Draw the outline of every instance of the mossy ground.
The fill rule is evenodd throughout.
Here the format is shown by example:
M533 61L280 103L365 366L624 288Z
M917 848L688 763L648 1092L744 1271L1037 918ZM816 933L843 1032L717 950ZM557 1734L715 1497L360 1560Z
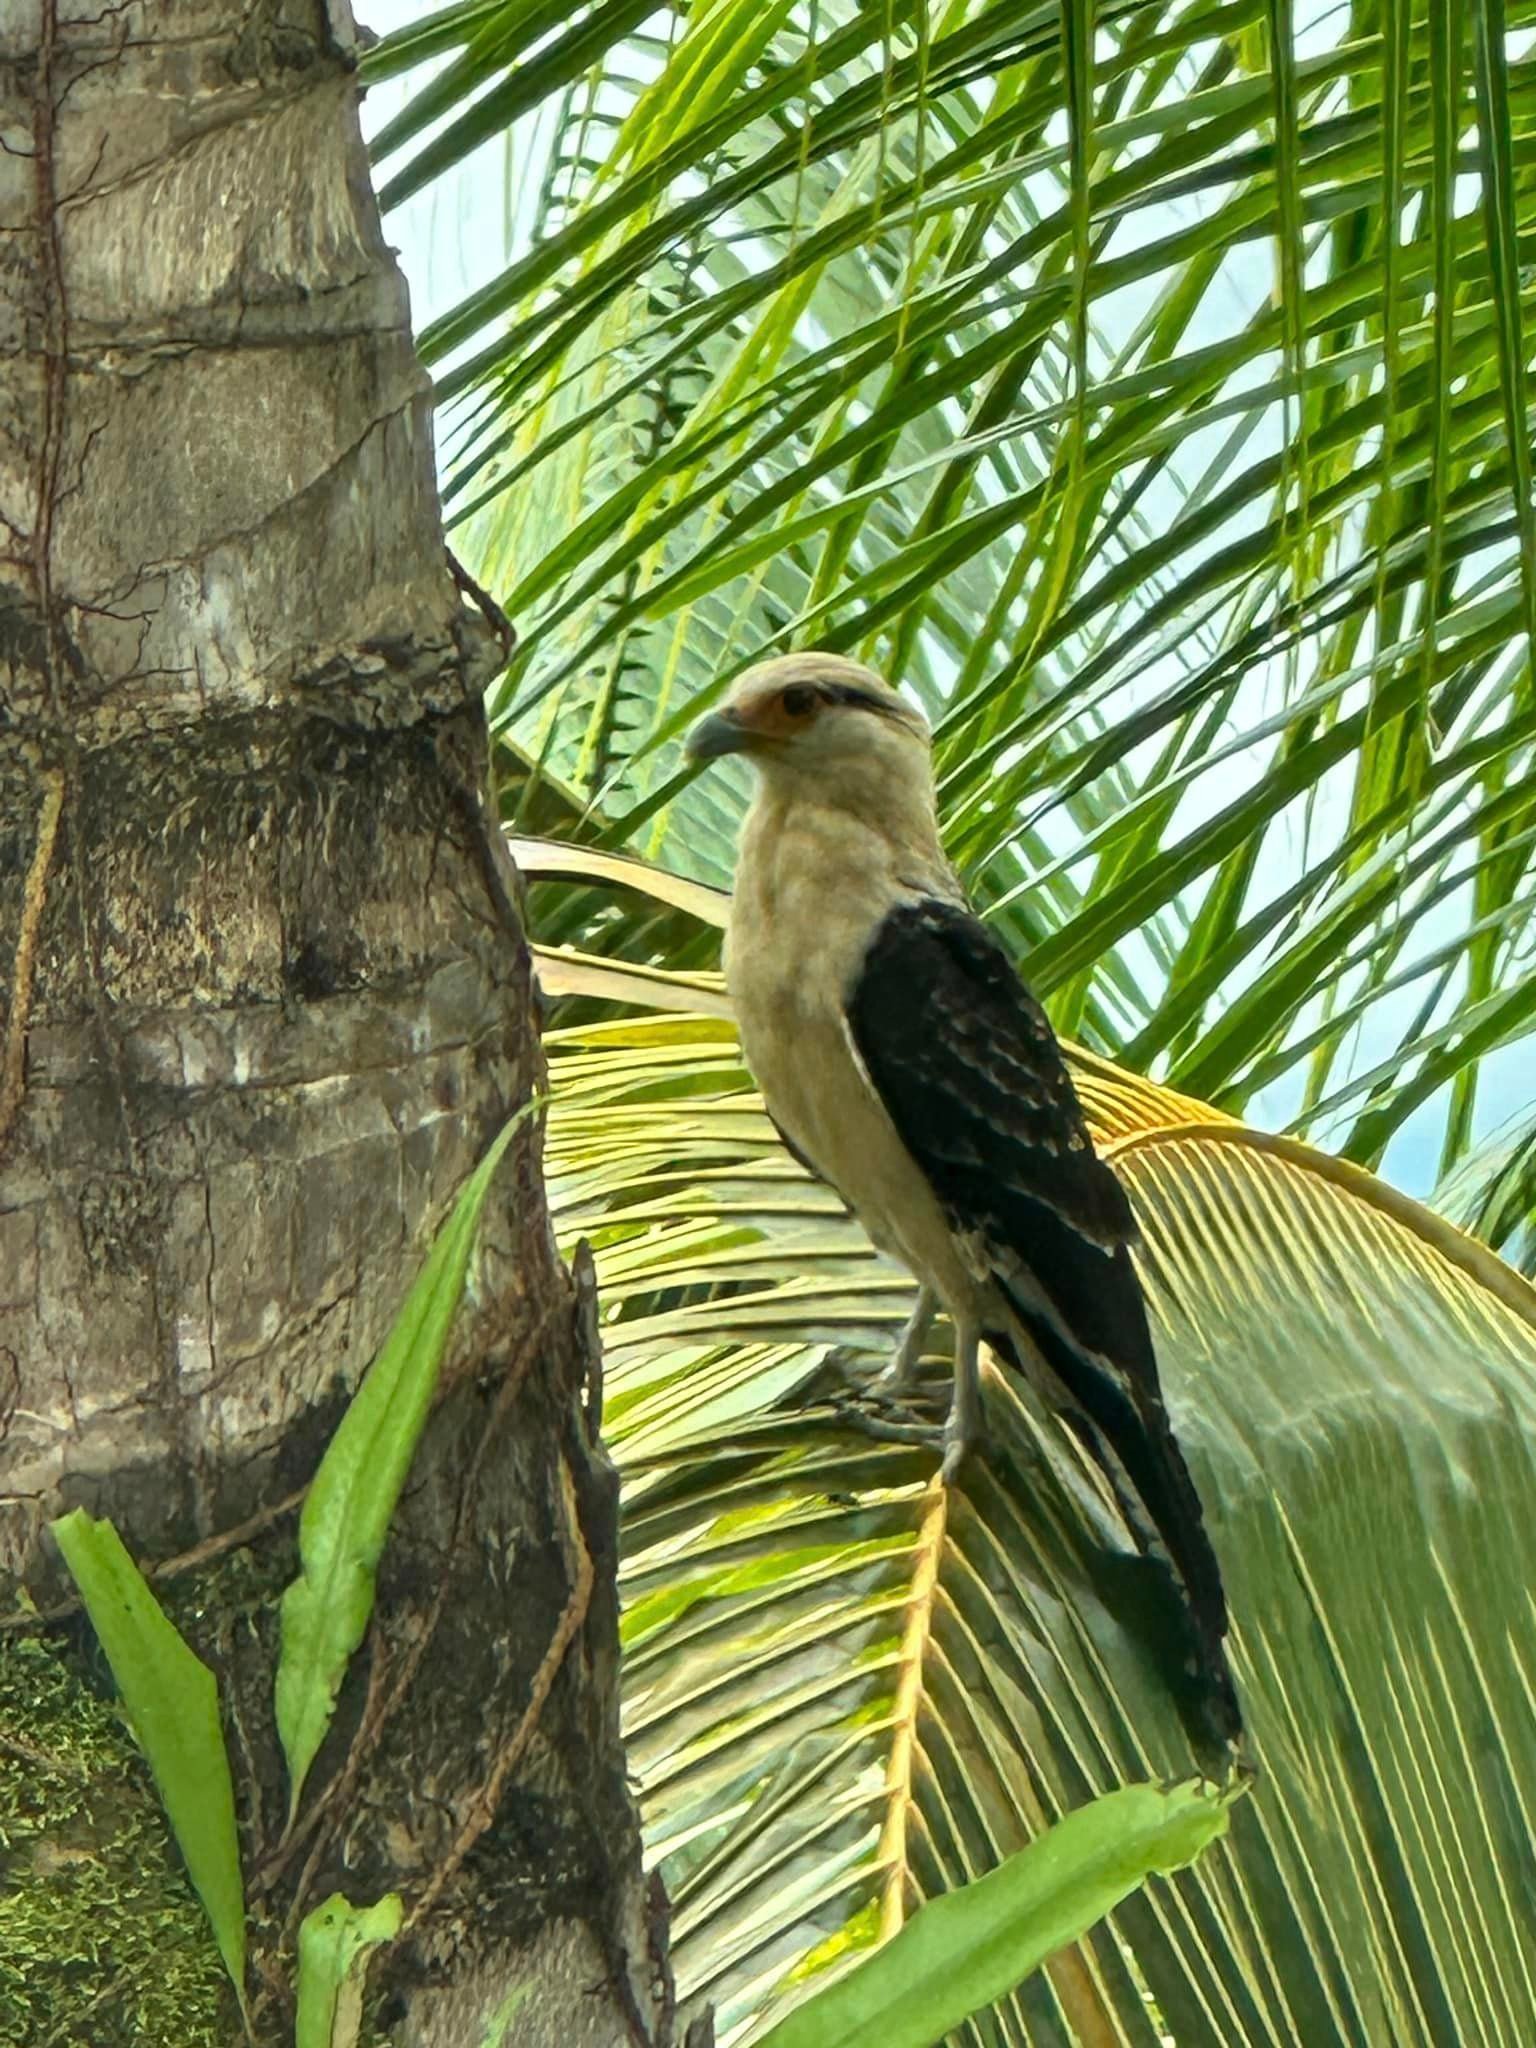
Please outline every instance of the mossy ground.
M0 1641L0 2042L52 2048L222 2048L241 2036L233 1996L208 1926L168 1833L148 1771L117 1710L79 1681L63 1658L39 1641Z

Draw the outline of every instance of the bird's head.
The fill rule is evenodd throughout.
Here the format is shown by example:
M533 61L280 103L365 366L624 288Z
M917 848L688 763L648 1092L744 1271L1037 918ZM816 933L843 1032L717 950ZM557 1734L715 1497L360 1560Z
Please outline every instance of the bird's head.
M756 664L739 678L723 706L692 727L685 746L690 757L704 762L731 753L745 754L761 772L770 789L862 807L867 803L886 808L915 796L931 807L930 733L924 718L873 671L836 654L804 651Z

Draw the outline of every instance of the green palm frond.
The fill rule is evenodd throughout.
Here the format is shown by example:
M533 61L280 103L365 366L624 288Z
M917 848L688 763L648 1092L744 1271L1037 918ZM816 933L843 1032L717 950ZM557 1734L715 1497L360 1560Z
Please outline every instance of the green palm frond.
M851 1437L834 1407L838 1356L888 1343L910 1304L910 1281L876 1256L830 1192L803 1177L763 1116L724 1015L625 1014L591 1001L549 1039L552 1099L546 1161L560 1236L593 1244L604 1307L608 1437L623 1472L626 1723L650 1841L668 1879L681 1984L716 2001L722 2040L744 2043L932 1897L975 1875L1097 1792L1127 1781L1187 1776L1191 1752L1155 1646L1145 1639L1113 1506L1069 1435L1008 1377L988 1377L986 1453L947 1494L924 1451ZM1088 2041L1201 2048L1524 2042L1536 2036L1526 1899L1536 1795L1536 1685L1527 1561L1511 1537L1536 1487L1536 1292L1480 1246L1351 1164L1265 1133L1082 1051L1075 1074L1098 1141L1133 1193L1164 1384L1222 1557L1256 1778L1225 1839L1177 1879L1150 1888L954 2038L972 2048ZM540 965L548 993L600 994L607 963L552 949ZM554 863L598 885L643 886L643 870L562 848Z
M1514 1119L1466 1155L1435 1188L1434 1207L1453 1222L1487 1242L1528 1278L1536 1278L1536 1112L1535 1108Z
M540 116L519 168L541 201L509 263L422 337L443 398L447 503L471 558L517 618L521 644L492 706L505 746L525 763L508 801L526 828L545 782L571 803L579 835L720 882L746 790L728 771L690 781L677 744L690 715L765 647L821 643L867 656L905 680L933 718L950 849L1065 1029L1240 1113L1249 1107L1374 1165L1411 1120L1435 1119L1445 1171L1479 1135L1479 1063L1532 1033L1533 522L1526 389L1536 192L1528 162L1536 86L1529 0L1367 0L1305 18L1285 0L1155 5L702 0L659 7L474 0L385 43L368 61L379 76L427 54L446 65L377 139L389 204L521 117ZM657 932L606 940L638 956Z

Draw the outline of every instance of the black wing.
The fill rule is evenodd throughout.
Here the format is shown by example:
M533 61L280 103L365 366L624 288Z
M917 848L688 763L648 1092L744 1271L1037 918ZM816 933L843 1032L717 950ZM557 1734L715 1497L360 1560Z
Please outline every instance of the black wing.
M965 909L930 898L892 910L878 928L847 1006L853 1041L901 1138L938 1197L951 1225L984 1259L1003 1298L1081 1412L1088 1440L1123 1498L1128 1481L1183 1587L1205 1666L1235 1733L1237 1709L1221 1645L1228 1621L1218 1564L1206 1534L1199 1499L1166 1416L1141 1288L1128 1252L1137 1234L1126 1193L1112 1170L1096 1157L1061 1050L1043 1010L1024 986L998 940ZM1152 1536L1129 1502L1132 1531L1145 1546ZM1006 1330L986 1335L1010 1352Z

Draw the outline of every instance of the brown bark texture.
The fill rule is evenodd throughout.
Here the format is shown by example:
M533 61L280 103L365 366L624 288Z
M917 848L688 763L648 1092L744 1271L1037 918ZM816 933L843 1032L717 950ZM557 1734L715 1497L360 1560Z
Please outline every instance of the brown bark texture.
M660 1906L645 1890L617 1730L614 1477L596 1442L596 1317L553 1250L532 1120L498 1175L439 1398L389 1535L370 1634L355 1659L293 1830L272 1722L277 1596L296 1568L296 1501L465 1174L543 1077L517 884L487 804L481 689L501 658L490 627L457 591L442 547L427 382L412 353L405 288L381 233L356 122L356 33L344 0L0 0L0 1545L1 1657L26 1599L50 1610L70 1596L47 1520L76 1504L109 1516L218 1680L235 1777L251 1928L254 2038L289 2040L297 1920L335 1889L360 1904L400 1891L408 1933L372 1970L364 2039L577 2048L669 2038ZM63 2012L59 2040L116 2041L108 1997L77 2035ZM90 1633L77 1616L56 1640L86 1669Z

